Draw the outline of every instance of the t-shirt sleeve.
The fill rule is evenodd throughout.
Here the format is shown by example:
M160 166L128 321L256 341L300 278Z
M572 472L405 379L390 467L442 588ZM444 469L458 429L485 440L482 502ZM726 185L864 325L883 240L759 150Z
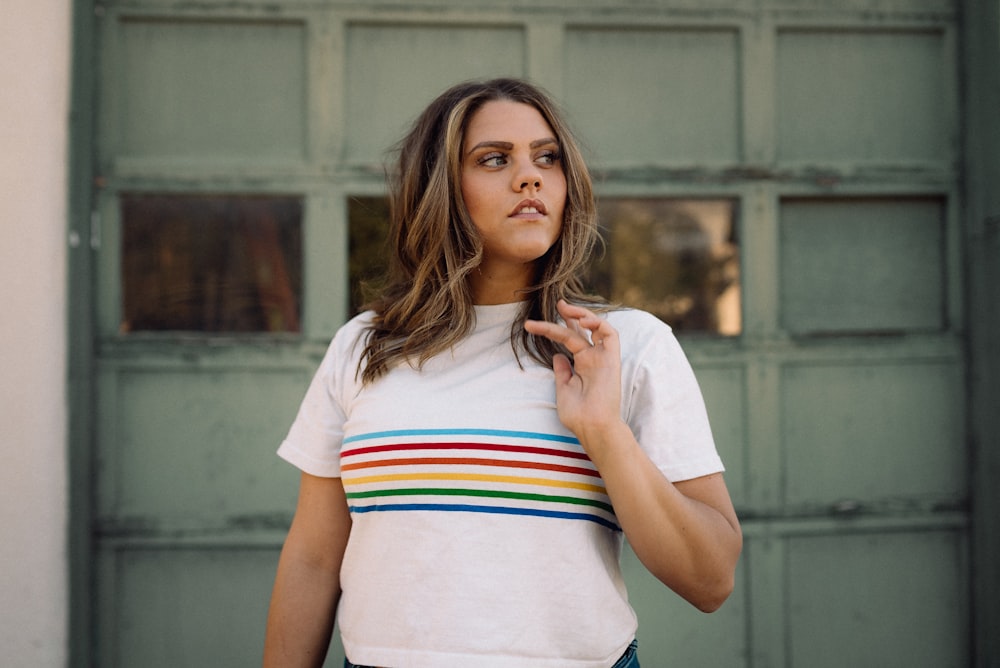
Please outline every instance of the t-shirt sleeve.
M627 415L627 420L641 446L669 480L676 482L723 471L724 467L715 446L702 393L689 362L670 328L646 313L641 329L643 333L638 337L633 337L634 355Z
M357 360L356 345L359 329L353 321L337 332L307 390L296 417L278 450L278 455L304 472L320 477L340 477L340 454L346 418L344 405L349 386L354 380L353 370Z

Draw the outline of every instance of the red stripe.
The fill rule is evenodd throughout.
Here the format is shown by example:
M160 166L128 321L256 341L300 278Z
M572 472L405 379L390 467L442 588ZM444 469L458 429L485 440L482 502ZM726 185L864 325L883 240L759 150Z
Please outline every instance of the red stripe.
M410 465L471 465L516 468L536 469L590 476L600 478L599 472L584 468L538 462L517 461L497 459L464 458L441 458L429 457L427 458L402 458L362 462L341 465L341 471L347 471L378 467Z
M451 450L460 449L525 453L547 455L585 460L589 460L588 456L584 453L532 446L508 445L481 443L467 443L447 442L445 443L398 443L344 450L341 453L341 458L369 453L408 450Z

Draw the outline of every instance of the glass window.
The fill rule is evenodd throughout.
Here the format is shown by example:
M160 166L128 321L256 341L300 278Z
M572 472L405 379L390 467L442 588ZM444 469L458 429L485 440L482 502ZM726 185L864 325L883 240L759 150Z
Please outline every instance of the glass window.
M386 272L388 250L387 241L389 226L388 200L383 197L353 197L348 201L349 233L349 280L352 312L360 312L369 296L366 285L376 283Z
M679 331L734 336L741 332L740 263L738 240L737 203L730 199L601 198L598 203L602 234L606 242L605 253L598 253L591 267L588 282L593 291L615 302L649 311Z
M606 242L604 253L597 252L587 276L588 289L612 301L646 310L658 316L678 331L733 336L741 333L740 268L737 234L737 203L733 200L622 198L601 198L599 205L602 234ZM359 197L349 201L350 243L350 278L352 307L356 312L364 302L363 285L384 276L387 231L388 207L385 198Z
M246 332L300 332L302 285L302 202L299 197L283 196L228 195L127 194L121 198L123 312L120 329L123 333L143 331Z

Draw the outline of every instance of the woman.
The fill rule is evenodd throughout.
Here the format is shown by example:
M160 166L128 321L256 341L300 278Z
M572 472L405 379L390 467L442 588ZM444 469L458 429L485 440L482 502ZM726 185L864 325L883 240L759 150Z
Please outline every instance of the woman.
M642 563L662 582L703 611L715 610L730 594L742 540L693 373L668 327L644 312L608 307L584 295L579 278L598 233L590 179L578 148L557 109L541 90L521 80L504 79L454 86L430 104L403 142L391 192L392 271L377 301L337 332L279 454L302 470L298 507L279 562L265 642L265 666L321 665L337 613L348 665L401 667L594 668L637 665L634 637L637 626L617 565L624 534Z

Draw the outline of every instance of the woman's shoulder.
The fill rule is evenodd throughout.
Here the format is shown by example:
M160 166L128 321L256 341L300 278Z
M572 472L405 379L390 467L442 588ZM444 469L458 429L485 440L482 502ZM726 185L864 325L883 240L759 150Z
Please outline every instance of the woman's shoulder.
M608 321L618 333L622 355L623 363L627 365L631 361L637 363L647 363L651 361L660 364L683 354L671 327L656 316L644 310L633 308L622 308L607 312Z
M364 311L352 317L337 329L329 345L329 352L341 354L356 348L359 342L363 342L372 324L376 314L372 311Z
M341 332L353 332L362 331L370 328L377 314L372 310L367 310L356 314L340 327L338 334Z
M670 326L656 316L644 310L628 307L614 307L606 312L607 321L622 335L633 334L639 335L672 334L672 330Z

